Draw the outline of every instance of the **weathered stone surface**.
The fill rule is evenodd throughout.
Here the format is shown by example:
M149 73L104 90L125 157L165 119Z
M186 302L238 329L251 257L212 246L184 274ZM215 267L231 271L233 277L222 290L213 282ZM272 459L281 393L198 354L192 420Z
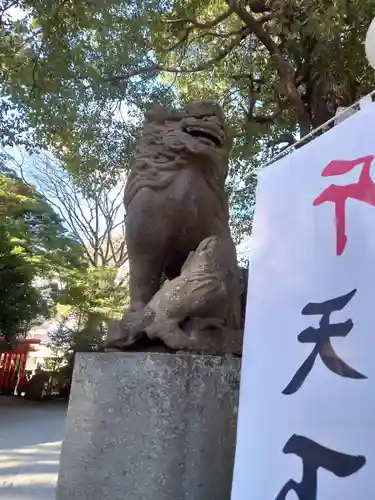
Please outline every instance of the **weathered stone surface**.
M129 312L123 322L112 322L109 329L108 346L121 348L132 344L138 340L141 332L145 331L150 339L160 339L171 349L182 349L213 354L220 354L224 352L240 354L242 350L243 330L239 328L235 330L229 328L228 323L235 324L231 317L233 313L231 309L233 285L233 274L227 266L228 242L215 236L211 236L202 241L195 252L191 252L178 277L166 281L143 310ZM122 335L125 330L127 335Z
M77 355L73 384L61 457L57 496L58 500L229 500L234 456L240 362L239 358L189 354L131 353L106 353Z
M230 336L241 327L240 294L240 275L237 265L235 247L230 235L228 202L225 186L232 140L221 108L212 101L198 101L178 110L157 105L146 113L143 131L130 170L125 189L126 225L126 240L129 259L131 309L126 312L122 321L111 326L110 338L119 340L112 347L124 348L146 335L163 340L169 347L211 352L211 343L204 340L206 333L215 339L211 324L223 326L217 336ZM155 307L163 301L152 299L160 289L162 277L174 280L180 276L183 267L189 263L189 255L213 237L215 241L211 262L215 262L216 268L212 274L212 267L202 270L190 302L185 297L179 308L179 329L171 325L167 336L165 332L165 321L155 321L151 326L152 316L148 307L152 300ZM203 339L202 343L188 340L193 324L194 339ZM221 352L228 352L222 347L231 344L220 340ZM219 291L225 299L225 309L219 299ZM165 311L158 316L158 310L151 308L159 320ZM198 299L205 307L195 307ZM198 276L188 277L190 283ZM142 316L144 311L147 316L145 322ZM189 326L187 319L193 319ZM181 336L181 330L187 333Z

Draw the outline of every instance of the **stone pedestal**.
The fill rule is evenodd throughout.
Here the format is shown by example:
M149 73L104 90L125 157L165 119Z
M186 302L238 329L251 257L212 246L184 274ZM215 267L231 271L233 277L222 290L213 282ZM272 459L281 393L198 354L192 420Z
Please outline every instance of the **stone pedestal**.
M239 382L240 359L231 357L226 358L207 355L111 352L77 355L62 452L56 500L230 500L235 441Z

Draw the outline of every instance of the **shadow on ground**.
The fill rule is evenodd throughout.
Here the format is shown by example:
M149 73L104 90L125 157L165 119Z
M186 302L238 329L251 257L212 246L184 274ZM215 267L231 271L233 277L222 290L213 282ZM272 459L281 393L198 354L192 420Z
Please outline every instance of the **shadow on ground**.
M65 417L67 405L59 402L55 403L29 403L25 401L11 398L0 398L0 500L54 500L59 461L61 442L63 434Z

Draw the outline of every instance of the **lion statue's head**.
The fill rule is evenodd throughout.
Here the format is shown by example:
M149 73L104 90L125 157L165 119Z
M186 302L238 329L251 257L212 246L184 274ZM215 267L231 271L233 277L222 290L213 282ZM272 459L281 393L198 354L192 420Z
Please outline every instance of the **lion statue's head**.
M145 113L145 118L142 135L139 140L132 163L125 192L125 204L128 205L135 194L141 187L160 188L167 187L175 175L176 171L191 165L199 169L209 182L219 189L223 189L228 170L229 155L232 145L232 139L229 132L222 109L214 101L199 101L188 104L180 110L159 105L155 106Z

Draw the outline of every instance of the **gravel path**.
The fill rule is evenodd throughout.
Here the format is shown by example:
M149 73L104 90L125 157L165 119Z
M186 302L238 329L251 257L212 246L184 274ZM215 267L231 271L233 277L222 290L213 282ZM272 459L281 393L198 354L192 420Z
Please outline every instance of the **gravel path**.
M49 403L31 403L19 398L0 397L0 500L55 500L55 489L57 478L61 441L64 427L64 422L67 406L61 402Z

